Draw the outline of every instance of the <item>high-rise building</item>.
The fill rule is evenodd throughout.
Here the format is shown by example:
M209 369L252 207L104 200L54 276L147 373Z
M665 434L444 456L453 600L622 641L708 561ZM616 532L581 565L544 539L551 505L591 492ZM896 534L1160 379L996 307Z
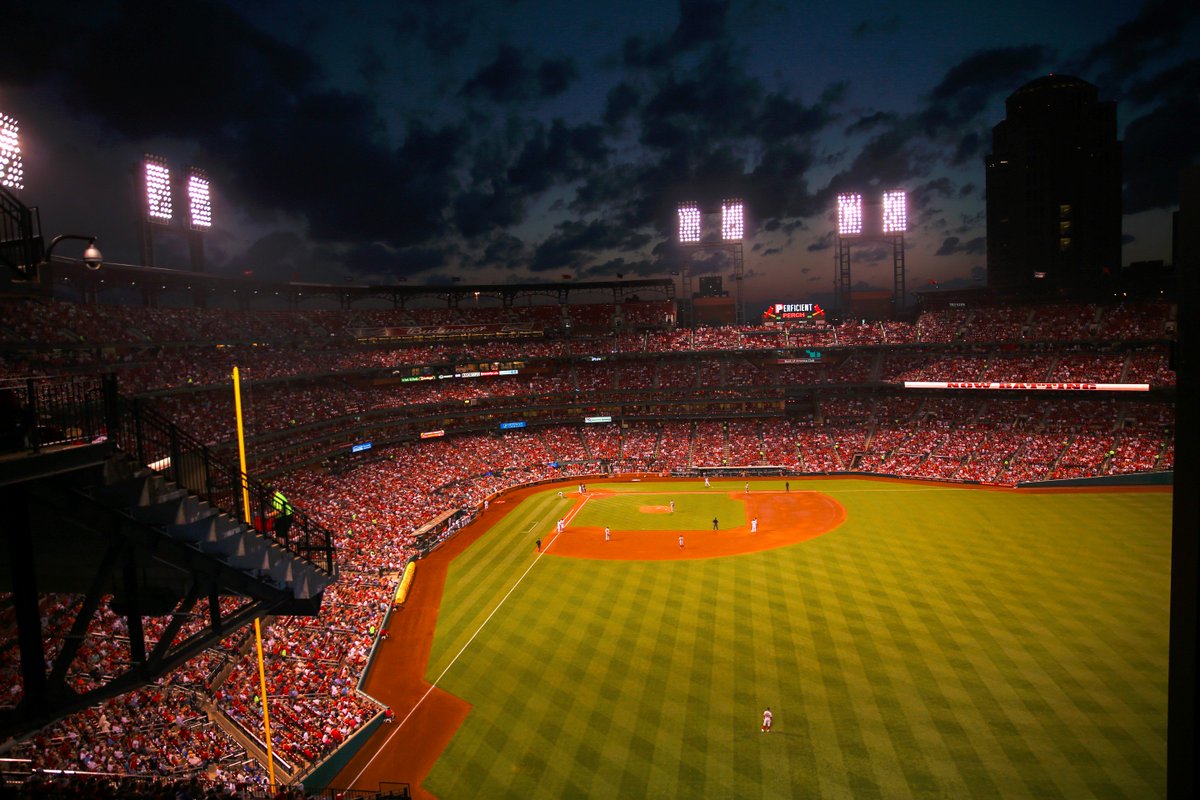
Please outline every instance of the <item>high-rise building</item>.
M1102 287L1109 276L1115 277L1121 268L1121 143L1117 138L1116 103L1099 101L1097 87L1076 77L1049 75L1022 86L1006 99L1006 118L993 128L992 151L986 158L988 288L1079 293Z

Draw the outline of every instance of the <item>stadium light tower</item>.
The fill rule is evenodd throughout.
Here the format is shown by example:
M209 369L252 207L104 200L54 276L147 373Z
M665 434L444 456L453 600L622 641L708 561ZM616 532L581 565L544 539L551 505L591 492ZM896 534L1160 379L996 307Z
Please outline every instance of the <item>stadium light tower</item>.
M730 244L730 254L733 261L735 289L735 317L737 324L741 325L746 323L743 294L744 274L744 262L742 244L744 236L744 205L742 199L727 199L722 202L721 215L721 223L722 241Z
M19 126L17 120L0 111L0 187L17 191L24 188L24 171L20 145Z
M700 243L701 239L701 214L699 206L693 202L687 202L678 206L678 226L679 242L684 244Z
M143 161L143 169L146 205L146 216L150 221L162 224L169 224L173 217L173 203L171 193L171 180L170 169L165 158L146 154Z
M855 193L843 193L837 195L838 231L840 237L860 236L863 232L863 198L861 194Z
M863 194L854 192L837 194L837 263L835 281L838 308L844 313L849 310L851 293L851 268L850 247L856 241L883 241L892 244L894 282L892 303L895 310L903 308L905 301L905 275L904 234L907 229L907 203L905 190L896 189L884 192L882 196L882 220L869 230L865 223Z
M906 191L902 190L892 190L883 193L883 233L887 234L904 233L907 229Z
M191 258L191 268L195 271L204 271L203 234L213 226L211 183L205 171L196 167L189 167L183 176L175 177L165 157L145 154L139 172L143 196L140 214L142 234L142 261L147 266L155 266L154 237L157 230L187 237ZM187 212L177 219L175 212L176 200Z
M189 167L185 187L189 210L188 239L193 271L200 272L204 270L204 258L203 235L212 225L212 209L210 187L210 182L206 173L197 167Z
M189 170L186 186L186 190L189 206L189 226L192 231L205 231L212 227L212 210L209 179L204 171L192 166Z
M727 241L742 241L744 234L744 206L741 200L735 199L727 199L722 202L722 240Z
M904 235L907 230L907 211L906 192L902 190L890 190L883 193L883 234L892 238L894 283L893 292L893 305L898 310L904 307L906 294L904 241Z
M142 159L140 171L143 202L140 218L142 234L142 263L147 266L155 266L154 243L154 226L170 225L174 217L172 194L171 174L166 158L159 156L147 154Z
M718 232L715 226L716 209L703 209L695 201L687 201L678 206L678 233L680 245L688 249L722 250L727 253L733 268L733 279L735 283L735 296L734 311L736 324L745 324L743 293L744 263L743 252L743 242L745 233L744 204L741 199L730 198L722 201L720 208L720 227ZM683 300L688 313L680 315L681 320L689 327L693 324L692 307L691 276L690 269L684 268L683 273L684 281Z

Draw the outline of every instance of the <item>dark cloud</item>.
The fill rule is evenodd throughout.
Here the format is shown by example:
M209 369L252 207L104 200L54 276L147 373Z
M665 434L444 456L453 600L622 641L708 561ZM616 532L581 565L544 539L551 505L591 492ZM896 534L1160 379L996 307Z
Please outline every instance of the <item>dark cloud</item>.
M1200 97L1194 94L1191 98L1168 101L1154 110L1132 121L1126 128L1123 149L1123 170L1125 178L1123 201L1125 213L1130 214L1156 208L1166 208L1178 203L1179 176L1184 166L1200 162L1200 141L1194 133L1200 129Z
M753 129L758 137L768 144L799 137L814 135L831 124L834 118L833 108L840 98L840 93L833 93L816 104L807 107L798 100L774 91L763 98L760 111L753 123Z
M864 115L845 127L844 132L848 135L864 133L883 126L894 124L898 118L894 112L876 111Z
M386 272L399 277L414 275L448 267L452 264L455 251L454 247L430 247L422 246L402 249L396 252Z
M569 220L558 225L554 233L538 245L534 253L530 269L535 272L546 272L568 268L572 269L587 265L597 254L613 251L627 251L639 249L649 243L651 237L622 225L616 225L598 220L585 221Z
M965 235L973 231L978 230L980 226L984 225L986 218L986 209L982 209L972 214L960 214L960 224L954 229L954 233L961 235Z
M821 205L826 208L833 200L833 194L839 191L858 189L872 185L901 186L910 180L925 176L929 161L912 129L904 125L898 125L876 135L865 143L848 168L835 176L822 194Z
M926 135L933 136L947 129L958 128L976 119L997 93L1010 93L1041 71L1048 62L1050 54L1046 47L1038 45L991 48L975 52L950 69L931 92L925 109L918 114L918 123Z
M1105 85L1119 86L1124 77L1138 73L1142 67L1165 52L1179 48L1189 30L1194 31L1200 16L1200 6L1192 0L1152 0L1142 5L1134 19L1119 26L1114 34L1092 48L1083 59L1083 69L1099 66L1110 71L1100 82Z
M701 47L707 44L720 41L725 37L727 20L730 5L729 0L679 0L679 21L668 45L674 53L683 52Z
M727 251L702 249L697 251L690 251L684 254L684 260L692 276L707 275L732 275L733 263L731 254ZM727 283L723 282L724 290L732 290L732 279L726 278Z
M479 266L498 266L511 270L523 265L527 256L525 245L521 239L506 233L497 233L488 241L477 262Z
M941 256L948 256L957 254L982 255L986 253L986 237L975 237L963 243L958 236L951 236L945 238L934 255Z
M929 210L933 202L938 198L947 199L953 197L955 193L953 184L949 178L943 176L925 182L919 185L914 189L909 191L909 198L910 208L916 210Z
M384 74L387 65L385 59L376 47L365 46L357 54L358 65L356 72L364 85L373 89L379 87L380 76Z
M524 218L526 206L522 197L506 188L502 188L463 191L453 199L453 212L454 222L459 232L468 239L473 239L516 224Z
M809 252L820 252L831 249L835 242L835 233L831 230L811 242L805 249Z
M761 82L751 77L734 60L727 49L717 48L706 56L696 69L686 74L667 76L645 100L641 115L641 144L652 148L670 149L688 141L707 142L752 135L754 121L759 115L759 103L764 94Z
M641 259L627 260L621 256L591 267L583 273L588 276L602 278L608 277L659 276L663 274L663 264L659 261L648 259Z
M611 127L621 126L638 107L640 100L640 94L634 87L625 81L620 81L607 94L603 121Z
M1167 68L1135 83L1128 89L1127 98L1138 105L1153 105L1164 100L1173 101L1184 101L1195 96L1200 83L1200 58L1193 58Z
M100 17L94 28L73 37L63 30L53 30L53 35L72 47L55 51L68 93L77 108L105 122L110 128L130 137L176 136L201 138L240 124L248 117L282 113L311 89L318 71L308 54L257 31L225 3L197 0L163 3L146 0L129 0L121 5L121 16ZM46 14L46 24L57 27L64 16Z
M750 206L759 218L767 220L810 216L820 211L817 198L809 191L805 176L816 161L815 155L805 144L776 144L768 147L747 180L747 190L744 194Z
M982 156L984 145L984 140L977 131L970 131L961 137L950 162L955 165L961 165L976 161Z
M603 128L589 124L572 127L560 120L554 120L549 127L538 124L527 140L521 153L508 171L508 181L526 192L538 193L555 183L569 183L604 165L610 151Z
M677 58L684 53L703 50L709 46L727 42L727 18L730 5L729 0L679 0L679 17L676 28L668 38L658 41L635 35L627 38L622 45L622 64L629 69L660 70L670 67Z
M511 45L500 45L494 59L482 67L465 82L460 92L461 96L481 98L500 104L554 97L564 92L578 75L575 65L570 59L546 59L534 62L525 52Z
M566 59L548 59L541 62L537 68L539 96L543 98L551 98L564 93L578 76L578 72L573 61Z
M859 22L852 28L852 35L856 38L864 38L870 35L879 34L889 34L897 32L902 27L898 16L893 15L882 19L867 19Z
M431 53L442 54L453 53L464 47L470 38L479 11L470 2L446 2L442 0L410 0L404 3L398 3L388 23L399 42L416 41L422 43Z
M253 265L255 277L268 280L289 280L307 264L312 255L307 242L294 232L279 231L265 235L253 243L247 250L245 256L246 263Z
M458 185L454 174L463 149L462 131L451 126L435 130L413 123L398 151L383 142L374 108L359 96L325 93L308 95L285 115L253 117L254 123L229 138L223 147L232 167L228 179L260 203L305 217L315 239L331 241L381 241L399 247L423 244L443 234L447 228L445 212ZM319 164L319 169L301 169L305 164Z

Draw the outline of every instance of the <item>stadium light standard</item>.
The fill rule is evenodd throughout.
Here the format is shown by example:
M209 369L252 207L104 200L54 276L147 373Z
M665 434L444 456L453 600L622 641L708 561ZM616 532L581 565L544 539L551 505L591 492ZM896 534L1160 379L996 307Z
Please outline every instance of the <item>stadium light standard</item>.
M173 218L173 203L171 189L171 173L165 158L158 156L146 155L143 162L143 169L147 217L152 221L163 224L169 224Z
M741 199L730 198L723 201L721 213L722 240L732 245L730 253L733 258L733 278L735 283L736 321L739 326L746 323L743 295L744 272L743 246L744 230L744 205Z
M17 120L0 111L0 187L17 191L23 190L24 169L20 145L19 126Z
M715 216L715 210L706 213L695 201L682 202L678 207L678 242L683 248L716 249L726 252L733 267L733 279L735 283L735 319L737 324L744 324L745 318L743 296L744 263L743 244L745 233L744 202L737 198L727 198L721 202L719 231L710 220ZM684 324L689 327L693 324L692 309L691 274L689 267L682 270L684 287L683 298L687 312ZM710 218L709 231L705 234L705 218Z
M904 189L886 190L882 196L882 218L879 226L868 230L865 223L863 194L855 192L839 193L836 198L837 232L837 255L835 277L835 291L839 310L844 313L849 311L852 291L850 250L853 243L860 241L888 242L893 246L893 309L900 310L906 303L905 280L904 234L907 229L907 198Z
M189 206L189 226L192 231L205 231L212 227L212 210L210 188L210 183L206 173L199 168L191 167L187 177L186 190Z
M863 232L863 198L861 194L855 193L843 193L837 195L838 229L838 235L842 237L860 236Z
M189 167L185 185L185 191L189 206L188 235L189 247L193 271L200 272L204 270L204 258L203 235L212 226L212 210L210 184L207 174L197 167Z
M191 269L198 272L204 270L203 236L213 225L211 183L207 174L201 168L189 167L185 176L176 179L165 157L145 154L140 167L142 202L140 214L142 233L142 260L146 266L155 266L154 237L157 229L187 237L191 259ZM186 218L176 221L175 200L186 206Z
M837 255L835 285L836 307L843 313L849 311L851 287L851 271L850 244L851 240L861 236L863 232L863 199L860 193L838 193L837 198Z
M907 230L907 211L906 192L902 190L890 190L883 193L883 235L891 237L893 248L893 306L898 310L905 306L906 295L904 235Z
M678 227L679 243L684 244L698 244L701 240L701 213L698 204L691 202L685 202L678 207Z
M171 187L171 175L170 168L165 157L147 154L143 158L140 171L143 204L141 213L142 245L142 263L147 266L155 266L154 241L154 226L171 224L174 214Z
M722 240L727 241L742 241L744 234L744 206L741 200L735 199L727 199L722 202Z

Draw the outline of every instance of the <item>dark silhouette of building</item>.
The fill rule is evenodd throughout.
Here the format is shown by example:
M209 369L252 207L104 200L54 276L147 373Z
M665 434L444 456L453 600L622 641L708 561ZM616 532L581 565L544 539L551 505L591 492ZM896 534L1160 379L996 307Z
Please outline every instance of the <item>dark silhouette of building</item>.
M1076 77L1049 75L1022 86L1006 99L1006 118L993 128L992 152L986 159L988 288L1077 294L1094 291L1120 272L1121 263L1121 142L1117 139L1116 102L1099 102L1097 87Z

